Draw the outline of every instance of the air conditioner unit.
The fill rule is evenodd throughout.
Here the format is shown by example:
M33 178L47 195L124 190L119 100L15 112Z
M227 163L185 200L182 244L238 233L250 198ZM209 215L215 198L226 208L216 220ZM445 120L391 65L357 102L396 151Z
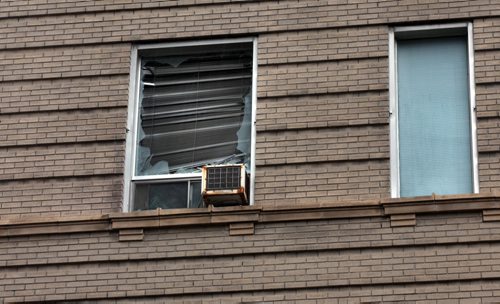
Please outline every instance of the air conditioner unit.
M245 169L245 165L241 164L232 164L230 165L207 165L202 168L202 195L205 205L223 206L244 205L248 205L248 184L249 180Z

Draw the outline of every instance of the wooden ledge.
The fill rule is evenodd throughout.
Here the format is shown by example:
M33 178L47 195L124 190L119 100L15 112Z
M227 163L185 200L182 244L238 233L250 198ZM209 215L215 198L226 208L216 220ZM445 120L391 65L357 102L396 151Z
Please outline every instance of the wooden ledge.
M424 197L348 202L330 202L289 206L252 206L214 207L194 209L155 210L139 211L124 213L113 213L108 215L88 216L40 217L11 218L0 220L0 237L45 234L73 233L97 231L118 231L121 240L141 240L144 233L143 229L166 227L177 227L201 225L229 225L231 235L240 235L253 233L255 223L337 219L344 218L376 217L389 216L393 227L415 225L418 214L433 213L483 211L483 220L488 221L500 221L500 197L495 194L470 194L466 195L440 196L436 195Z

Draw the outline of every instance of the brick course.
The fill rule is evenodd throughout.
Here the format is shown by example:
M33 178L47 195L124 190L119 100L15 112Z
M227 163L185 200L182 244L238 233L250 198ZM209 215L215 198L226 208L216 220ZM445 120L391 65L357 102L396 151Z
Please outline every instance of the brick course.
M119 75L117 76L105 76L74 78L63 78L48 80L39 80L12 82L4 83L0 82L0 97L2 101L0 104L0 113L37 112L98 108L123 107L127 107L128 89L128 75Z
M496 192L500 187L500 69L500 5L494 0L367 1L231 0L148 1L144 0L28 0L0 2L0 230L3 234L10 222L53 216L55 228L64 230L63 220L72 215L107 217L109 213L122 211L123 177L131 49L133 44L242 37L257 37L258 64L255 205L264 208L299 206L310 203L339 205L371 202L390 197L388 34L392 25L438 24L469 21L473 22L480 193ZM14 236L0 234L0 302L195 303L491 303L499 301L500 223L494 220L496 210L492 209L486 223L479 211L417 215L415 227L394 227L389 215L359 218L255 223L254 235L230 235L228 224L144 229L143 241L119 241L122 232L101 227L102 231ZM241 214L241 222L252 225L254 219ZM23 231L36 233L37 225Z
M260 35L258 41L258 61L259 65L317 61L340 60L361 58L387 57L388 51L387 37L388 37L387 27L379 26L367 26L365 27L356 27L333 29L328 29L301 31L291 31Z
M70 48L45 48L41 50L37 49L19 51L21 50L4 51L0 51L0 82L26 80L56 78L62 78L103 75L124 74L129 73L130 45L113 45Z
M420 294L426 294L425 300L451 299L466 298L487 298L496 295L493 283L499 280L496 266L499 255L498 240L499 223L482 223L480 213L461 214L453 213L446 215L434 215L420 216L416 227L391 228L387 220L376 218L258 224L254 236L229 237L223 227L175 228L166 230L147 230L144 242L116 243L116 234L101 232L67 235L16 237L0 242L0 248L6 249L5 254L0 256L0 265L4 270L0 276L0 289L6 301L44 301L57 300L163 296L181 297L184 293L195 298L198 294L209 295L215 299L243 296L245 292L254 291L264 296L288 289L299 290L308 294L316 294L320 288L326 300L341 290L346 297L352 292L365 299L381 297L386 300L418 300ZM489 286L481 294L474 284ZM424 289L430 283L435 289ZM58 263L57 269L51 267L52 263Z
M477 129L477 138L478 152L500 152L500 118L491 118L489 119L482 119L478 120Z
M97 214L115 212L121 212L122 179L122 175L106 175L104 176L96 176L91 178L85 177L57 179L38 179L18 181L5 181L0 184L0 218L4 219L8 218L23 217L28 218L34 216L59 216L85 214Z
M7 181L14 179L28 179L53 177L112 174L121 174L123 171L123 159L124 153L122 143L110 141L102 143L61 145L47 145L28 147L20 147L0 149L0 180Z
M365 59L363 60L337 61L332 61L316 63L294 64L290 64L274 66L265 66L259 68L258 87L261 88L258 92L258 97L267 97L322 94L327 93L339 93L374 90L388 89L388 63L386 59Z
M476 85L476 95L477 111L476 111L478 119L480 119L483 117L500 117L500 85L496 84L485 84L481 85Z
M395 5L395 1L382 1L377 4L363 2L352 4L288 1L277 3L267 1L230 3L226 2L202 3L154 2L147 9L142 3L114 5L110 2L92 8L95 12L89 13L89 7L55 1L52 5L38 8L54 11L48 15L34 16L36 4L24 10L12 3L8 4L10 13L17 11L16 19L7 17L0 20L5 25L0 31L5 37L0 46L5 82L0 83L1 113L27 112L20 116L6 116L0 128L6 129L4 145L58 144L54 149L65 149L65 143L123 140L124 111L127 101L130 43L123 42L153 40L177 36L186 37L196 31L196 37L251 32L259 33L258 44L259 73L258 94L258 165L319 161L329 164L341 160L334 155L344 155L339 151L325 150L326 155L307 155L300 144L279 143L287 154L283 160L273 160L267 149L282 150L267 146L265 137L280 137L278 133L261 133L293 129L299 139L321 133L321 138L333 138L341 134L337 127L364 125L380 126L388 120L387 22L423 21L435 18L449 19L474 16L476 59L476 76L478 84L478 117L497 115L495 95L490 93L495 81L496 37L498 18L487 17L497 8L487 1L470 3L458 2ZM497 123L479 121L479 153L495 152ZM373 147L370 138L359 143L365 152L355 155L346 156L345 160L387 158L387 133L379 138L386 143L382 149ZM120 110L108 110L119 116L116 120L98 110L106 107L124 107ZM38 125L38 111L51 111L40 117L47 120L47 127ZM73 126L62 126L62 116L75 121ZM96 109L89 112L58 112L85 108ZM51 119L60 126L50 129L48 125ZM26 120L27 124L12 124L16 119ZM91 122L90 115L97 115L96 123ZM107 121L103 124L99 123L101 116ZM496 187L488 181L488 189ZM290 106L290 99L299 105ZM162 30L174 32L162 34ZM253 26L248 28L250 18ZM27 18L18 18L24 13ZM489 179L482 174L482 180Z
M26 114L4 115L2 121L3 130L0 136L0 147L34 145L61 143L88 142L93 142L115 140L124 140L126 131L126 116L127 114L125 109L98 109L100 110L78 111L64 111L41 113L34 115L32 113Z
M389 178L388 159L379 160L352 162L324 162L305 164L273 166L259 167L256 174L255 199L257 205L291 205L316 202L375 199L389 197Z
M500 35L499 37L500 29L500 18L496 17L491 18L482 18L474 19L474 40L475 50L492 50L500 48Z
M479 153L479 171L480 191L489 192L495 192L499 190L500 177L498 175L500 168L500 154L497 150L492 152Z
M80 0L31 0L28 7L23 3L11 1L0 3L1 12L0 17L16 17L35 16L53 14L68 14L82 12L95 12L151 8L174 7L183 6L230 3L232 0L192 0L188 1L184 0L181 1L177 0L122 0L117 3L113 1L98 0L81 2ZM251 2L247 0L236 0L239 2Z
M223 4L216 6L193 5L188 7L147 9L139 10L68 15L42 16L29 18L14 18L0 19L0 48L40 47L45 46L129 41L147 39L147 40L217 36L230 34L235 35L258 33L270 31L287 31L303 29L313 29L344 26L352 26L419 21L436 21L500 15L498 5L494 0L476 1L438 1L421 4L415 3L402 4L397 1L382 1L377 5L367 2L350 4L325 1L316 1L312 3L294 0L275 2L254 2Z
M7 301L27 299L16 294L19 290L37 290L39 294L46 294L42 299L48 301L87 297L87 299L108 297L108 291L123 291L129 296L213 293L247 291L262 291L289 288L293 289L334 287L386 284L395 282L399 285L407 283L436 283L463 280L479 280L483 278L498 279L498 272L493 268L498 258L492 258L491 253L497 251L498 247L490 247L491 252L477 245L471 247L467 252L460 254L459 250L452 246L429 248L412 247L412 252L405 252L400 249L376 250L367 250L362 253L348 250L341 252L321 252L312 256L307 253L289 253L256 255L249 259L245 256L229 259L213 258L204 258L198 261L179 259L174 262L161 260L151 261L136 261L133 266L128 263L89 264L75 268L71 266L59 266L57 270L46 270L25 268L21 271L6 273L3 286ZM54 278L52 282L46 281Z
M500 50L491 50L489 51L476 52L475 57L475 73L476 83L480 84L487 83L496 83L500 81L500 71L497 64L500 60Z
M257 106L257 131L283 130L296 129L309 129L331 127L339 127L388 123L389 119L388 106L388 97L386 91L369 91L371 92L357 93L333 94L297 96L289 96L277 98L259 98Z
M380 126L367 126L336 128L327 128L303 130L260 132L257 140L256 161L257 166L302 163L309 163L331 161L343 161L361 159L374 159L383 158L385 159L389 157L389 129L387 125Z

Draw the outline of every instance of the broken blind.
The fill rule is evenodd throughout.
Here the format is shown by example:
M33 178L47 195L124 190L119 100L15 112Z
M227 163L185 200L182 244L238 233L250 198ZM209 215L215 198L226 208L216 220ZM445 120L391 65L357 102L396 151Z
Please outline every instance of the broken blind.
M252 53L252 42L224 44L188 46L144 51L141 55L141 90L138 129L138 138L136 164L136 175L170 174L198 172L203 164L246 163L250 158L251 121Z

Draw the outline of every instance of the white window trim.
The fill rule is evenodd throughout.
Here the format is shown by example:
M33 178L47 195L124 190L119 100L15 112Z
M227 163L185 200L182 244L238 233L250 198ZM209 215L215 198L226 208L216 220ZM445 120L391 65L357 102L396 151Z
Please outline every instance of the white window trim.
M129 93L128 102L127 132L125 150L124 180L123 187L123 199L122 208L123 212L128 212L132 211L133 205L131 201L133 197L132 190L132 185L133 181L141 182L146 181L157 182L169 180L174 181L181 181L201 177L201 173L166 175L142 176L133 176L135 166L136 156L137 128L139 108L140 104L139 99L140 77L138 73L140 70L140 64L139 52L142 50L178 47L211 45L249 42L253 42L252 85L252 115L251 138L250 197L250 205L254 205L255 172L256 128L257 92L257 38L240 38L238 39L225 39L167 43L163 43L136 45L132 46L130 61Z
M471 145L472 165L473 193L479 193L478 155L477 148L477 134L475 88L474 65L473 26L469 21L464 23L414 26L395 27L389 29L389 95L390 107L389 111L390 117L390 175L391 197L396 198L400 198L399 149L398 119L397 64L397 43L396 35L402 33L413 33L424 32L429 33L440 30L467 29L469 88L469 106L471 129Z

